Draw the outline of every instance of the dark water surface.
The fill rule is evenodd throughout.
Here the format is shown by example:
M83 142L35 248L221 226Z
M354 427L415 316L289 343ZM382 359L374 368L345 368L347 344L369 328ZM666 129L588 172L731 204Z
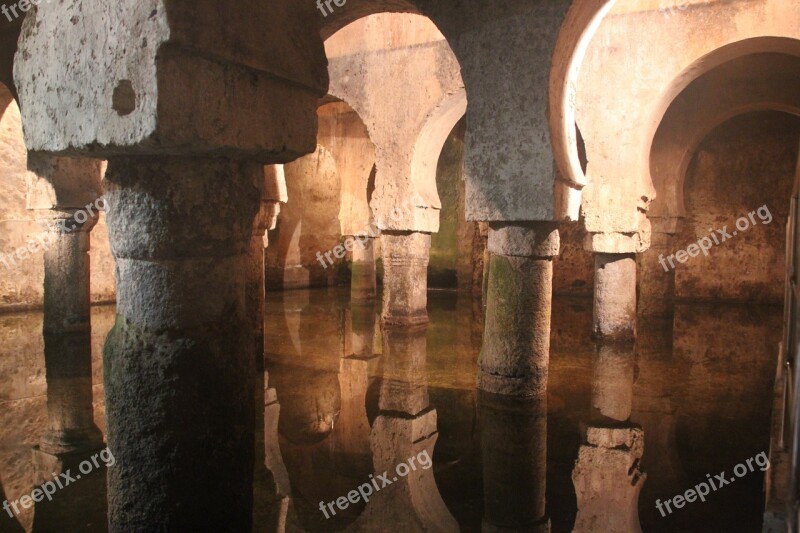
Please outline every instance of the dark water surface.
M578 505L572 476L586 426L604 418L627 417L644 430L644 455L639 468L646 474L637 503L643 531L759 531L763 506L763 474L759 469L663 518L654 505L657 498L664 501L723 471L730 478L735 465L768 450L771 401L782 312L776 307L678 305L673 320L640 324L636 350L596 350L591 339L592 300L561 298L554 299L549 390L547 402L519 402L476 392L475 384L482 329L480 301L451 292L435 291L429 295L430 323L426 328L379 331L379 304L350 304L348 289L317 289L268 294L266 325L269 385L276 388L280 405L279 433L280 455L292 486L288 530L410 531L414 529L480 531L483 526L507 526L538 518L546 508L553 531L572 531ZM31 491L34 478L31 450L46 428L46 391L40 313L0 314L0 485L6 497L13 500ZM66 507L40 505L21 514L16 524L2 511L0 531L45 530L47 513L59 516L60 531L104 531L105 524L92 502L105 497L101 486L77 483ZM96 424L105 430L101 359L102 343L114 320L114 306L93 307L94 400ZM609 512L629 513L630 477L599 461L593 475L609 498ZM325 518L319 503L334 502L386 470L391 484L369 496L368 505L360 498ZM396 467L414 457L415 463L405 476L397 476Z

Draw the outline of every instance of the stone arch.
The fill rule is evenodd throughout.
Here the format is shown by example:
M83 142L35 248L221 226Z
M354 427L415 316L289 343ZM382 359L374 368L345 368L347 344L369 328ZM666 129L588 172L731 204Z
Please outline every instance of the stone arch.
M666 13L632 0L618 0L611 11L602 21L587 50L586 60L579 76L576 111L577 121L586 141L588 164L582 206L587 231L591 234L587 248L596 252L644 251L649 245L650 228L646 215L656 194L650 171L650 154L654 136L672 100L695 79L717 66L737 57L760 52L781 52L796 56L800 15L788 3L777 0L759 0L752 2L715 3L693 2L691 9ZM639 235L634 248L617 246L626 235ZM609 61L607 50L616 50L613 61Z
M466 106L466 95L458 61L444 36L430 19L417 14L381 13L361 18L326 41L331 82L329 94L348 103L364 121L375 148L377 175L371 206L378 228L384 230L433 233L438 231L440 206L435 180L436 164L446 137L463 114ZM414 46L414 60L392 55L392 50ZM392 43L388 52L375 53L374 45L382 40Z
M603 19L614 6L617 0L593 0L572 3L560 31L554 52L550 77L549 98L549 120L553 151L559 174L556 183L556 217L574 221L578 219L580 208L580 192L586 184L585 167L581 160L582 140L576 120L577 83L581 67L586 56L586 51Z
M336 161L340 184L340 201L339 218L342 235L357 235L368 231L372 218L368 197L369 180L375 163L375 149L367 127L360 115L344 98L337 101L327 101L318 108L318 143L323 135L328 135L329 140L327 148ZM328 114L329 124L322 124Z
M412 198L421 202L417 207L431 206L435 209L442 209L436 185L437 164L444 145L448 137L461 118L465 116L467 108L467 101L466 92L463 88L442 99L437 108L429 115L415 144L411 168L411 181L418 197Z
M320 34L324 41L343 28L359 19L372 15L380 13L411 13L420 14L420 9L408 0L347 0L346 9L341 9L334 7L333 12L323 18L320 30Z
M668 218L684 216L685 212L683 192L686 173L700 143L718 126L737 116L756 111L780 111L800 116L800 57L788 54L768 52L744 55L720 64L698 77L673 99L653 139L650 156L650 173L659 196L651 208L650 216Z

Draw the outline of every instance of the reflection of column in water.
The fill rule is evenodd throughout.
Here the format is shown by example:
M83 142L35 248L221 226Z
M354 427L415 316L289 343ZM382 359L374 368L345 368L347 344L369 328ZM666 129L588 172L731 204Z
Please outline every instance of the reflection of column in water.
M370 381L370 376L378 360L374 353L375 332L377 317L374 303L352 302L346 321L345 342L345 357L340 360L339 382L341 393L341 410L335 426L333 436L336 443L333 459L336 469L360 479L372 473L372 457L369 440L370 428L366 407L366 399Z
M71 232L63 232L63 226L75 227L74 212L53 211L45 223L51 244L44 254L45 287L44 300L44 338L47 387L48 427L41 440L40 451L54 455L97 451L103 447L103 435L95 424L93 414L90 302L89 244L90 232L98 218L92 217Z
M635 355L632 346L620 345L598 345L596 349L593 365L592 396L592 422L604 425L610 425L628 422L631 416L635 365Z
M625 533L641 531L638 513L638 501L646 476L639 468L644 446L644 435L640 427L630 422L632 406L632 394L635 371L635 353L632 344L598 346L594 362L592 405L592 417L586 431L586 439L580 449L572 477L575 486L578 508L574 532L592 532L596 531Z
M479 399L480 426L484 491L484 512L483 531L518 530L537 532L550 531L550 521L546 513L547 421L547 403L545 398L535 399L521 399L480 392Z
M414 327L394 328L384 327L383 332L383 358L384 367L379 406L381 411L398 412L415 416L430 406L428 393L426 369L427 327L423 325Z
M376 269L374 249L374 239L365 236L361 237L355 237L347 236L346 239L352 239L354 242L352 253L351 280L351 300L356 301L370 300L376 297Z
M270 186L270 172L265 172L266 189L261 203L260 210L253 223L253 231L250 242L247 271L246 299L245 303L254 338L256 383L255 392L256 409L254 483L254 523L259 527L266 527L271 531L283 531L285 527L290 491L288 475L279 450L277 426L280 407L275 390L268 387L269 376L265 369L264 336L265 306L265 263L266 231L274 227L279 208L277 202L266 200Z
M436 411L429 406L425 372L426 358L426 326L399 329L385 328L383 333L384 365L384 378L380 395L380 413L374 423L370 437L375 473L388 472L388 478L392 483L374 494L360 518L353 526L354 531L377 531L389 528L401 531L458 531L458 525L443 502L434 478L434 469L422 467L431 464L438 435ZM408 474L404 477L397 475L397 467L401 464L407 465ZM424 458L421 466L418 457Z

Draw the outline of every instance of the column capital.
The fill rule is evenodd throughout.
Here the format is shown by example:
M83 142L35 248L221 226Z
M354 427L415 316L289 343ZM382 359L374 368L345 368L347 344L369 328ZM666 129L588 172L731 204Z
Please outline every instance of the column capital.
M489 233L488 248L491 253L506 256L546 258L556 257L560 251L560 237L557 223L553 222L490 222L489 227Z
M81 209L61 209L35 210L37 221L48 234L65 235L85 233L90 233L99 220L99 212L92 208L94 204L90 204L87 208Z

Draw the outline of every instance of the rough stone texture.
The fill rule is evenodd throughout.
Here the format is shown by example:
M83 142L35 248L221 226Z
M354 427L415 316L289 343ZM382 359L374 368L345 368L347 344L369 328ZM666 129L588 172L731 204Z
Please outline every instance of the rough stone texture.
M588 444L581 446L572 476L578 502L578 512L573 531L591 533L598 531L613 533L637 533L642 531L638 515L639 496L647 476L639 470L639 462L644 452L644 435L640 428L633 428L610 430L594 428ZM596 433L614 433L603 438Z
M464 158L464 136L467 122L462 118L448 137L439 158L436 175L437 189L441 203L438 232L432 235L431 250L431 260L428 273L429 287L444 288L456 288L467 291L472 290L474 253L480 241L476 223L467 221L465 213L465 185L463 172Z
M262 167L226 160L170 158L133 159L112 159L108 171L108 215L112 247L117 263L118 308L116 324L109 335L104 352L104 371L109 445L118 463L109 473L109 531L183 529L249 530L252 526L255 404L253 340L245 309L246 258L264 183Z
M559 226L560 246L559 255L554 258L554 270L553 289L555 295L589 296L593 294L594 274L594 263L593 254L585 250L584 243L587 234L581 223L561 222Z
M442 30L459 61L469 101L465 170L467 185L467 216L469 220L500 221L550 221L555 219L554 181L555 177L548 116L548 91L551 60L559 30L571 1L563 0L544 2L529 2L480 0L467 6L454 2L424 2L426 11ZM498 90L504 96L498 99Z
M480 438L483 463L484 506L483 531L528 531L540 533L550 532L550 520L546 513L547 453L547 407L546 394L535 400L524 400L500 396L479 391Z
M596 352L593 363L592 416L595 421L609 424L629 422L631 416L633 401L633 386L635 375L635 355L632 344L628 346L610 345L601 345L596 347ZM600 443L592 441L591 432L586 441L592 444L600 445ZM618 447L622 443L615 443L611 447Z
M430 235L423 233L405 233L384 232L382 238L382 249L384 273L383 282L383 302L382 319L385 324L410 325L428 322L427 307L427 271L430 249Z
M482 390L506 395L540 397L546 391L549 360L553 258L545 256L531 257L509 256L492 252L487 285L486 316L483 347L481 351L478 387ZM549 224L515 229L506 226L499 230L490 229L489 250L504 250L520 254L526 251L555 254L558 250L558 232ZM525 240L522 236L536 234L537 239Z
M560 237L557 224L551 223L491 223L489 231L488 251L493 254L520 257L553 258L559 254L560 246Z
M594 310L593 329L594 337L600 340L619 341L632 341L636 334L636 259L634 255L618 254L607 254L595 253Z
M585 141L588 163L582 208L588 230L593 233L646 233L641 218L656 194L650 170L653 139L666 111L675 98L694 80L718 66L738 57L756 53L782 51L796 56L800 12L784 0L757 0L745 2L691 2L691 8L660 11L655 3L643 4L638 0L619 0L603 20L589 45L577 84L576 120ZM614 61L609 61L609 50L615 50ZM663 51L654 61L653 51ZM609 248L594 251L613 252Z
M350 105L364 121L375 148L377 174L371 204L378 226L381 230L436 232L439 228L438 212L441 207L436 188L436 166L445 140L464 113L466 99L458 63L445 39L430 20L416 15L394 15L382 14L357 21L328 39L326 44L331 82L330 93Z
M51 245L44 255L45 277L43 333L47 384L48 414L48 427L41 440L41 451L47 454L57 455L95 451L102 447L103 438L99 428L95 425L92 404L92 335L90 317L90 283L89 234L97 220L94 216L83 223L76 222L75 212L45 211L50 217L45 221Z
M786 53L757 53L731 60L709 71L687 86L670 105L656 133L651 151L650 171L658 195L649 212L650 217L674 218L686 216L685 194L689 169L703 142L712 132L733 118L756 111L778 110L785 113L800 114L800 78L795 74L800 68L800 58ZM777 132L753 125L746 126L739 120L724 126L730 130L732 124L739 124L751 142L759 137L759 145ZM767 147L751 148L745 152L732 146L730 159L743 159L751 152L762 153ZM781 141L773 140L776 145Z
M335 102L320 107L317 113L319 122L317 142L326 148L336 161L337 182L340 186L339 217L342 235L357 235L368 233L373 219L369 204L374 187L375 148L364 123L357 113L345 102Z
M7 310L36 308L43 306L44 282L44 251L42 247L48 237L44 229L36 220L41 214L26 209L26 207L48 209L53 207L82 208L95 201L98 196L100 170L96 161L56 159L61 163L65 163L67 172L63 176L51 172L65 168L46 163L39 176L28 170L27 153L22 136L21 120L18 107L5 87L0 86L0 106L3 110L0 122L0 232L0 309ZM113 301L115 297L113 274L114 266L106 234L105 215L101 213L100 220L93 230L95 236L91 255L92 273L92 301L99 302ZM22 259L12 254L30 243L38 244ZM42 177L49 172L51 177L50 183ZM55 181L59 186L57 190L51 185ZM36 184L40 193L36 195Z
M740 117L722 125L701 144L697 155L689 169L685 189L687 216L679 233L675 235L673 254L715 231L727 228L732 238L712 247L707 258L702 253L682 264L675 260L675 291L677 299L746 301L778 304L783 298L785 231L795 166L797 161L800 121L796 117L774 113L759 113ZM768 225L757 214L753 215L756 225L749 222L747 231L737 231L737 219L766 205L773 219Z
M247 154L268 163L279 163L313 150L316 101L326 92L325 56L320 39L312 32L304 32L301 15L313 9L287 3L268 6L249 0L231 10L221 0L205 0L199 3L182 0L148 0L119 2L105 1L79 4L45 3L26 17L15 65L15 79L23 105L28 148L35 151L95 153L101 156L137 152L168 154L206 153ZM263 127L265 119L282 127Z

